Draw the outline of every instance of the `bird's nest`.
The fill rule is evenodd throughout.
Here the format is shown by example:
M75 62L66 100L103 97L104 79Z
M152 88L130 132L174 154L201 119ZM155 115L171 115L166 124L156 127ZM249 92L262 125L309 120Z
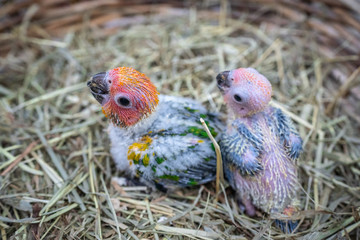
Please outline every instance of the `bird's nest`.
M210 111L225 113L223 101L214 81L219 71L248 66L255 67L271 81L274 91L272 104L283 109L294 121L304 141L305 152L298 164L300 169L302 210L299 216L301 224L296 233L287 237L313 239L359 238L360 174L360 110L359 65L360 41L359 4L356 0L286 1L269 0L253 1L151 1L117 1L113 0L95 1L49 1L21 0L3 2L0 8L0 82L0 144L0 232L2 239L177 239L277 239L286 237L272 223L271 217L259 211L256 217L250 218L242 212L231 188L223 189L216 203L215 183L181 190L165 195L149 192L143 186L122 186L109 153L109 142L106 131L107 122L98 105L86 88L86 81L92 74L119 66L129 66L147 74L163 94L192 97L203 103Z

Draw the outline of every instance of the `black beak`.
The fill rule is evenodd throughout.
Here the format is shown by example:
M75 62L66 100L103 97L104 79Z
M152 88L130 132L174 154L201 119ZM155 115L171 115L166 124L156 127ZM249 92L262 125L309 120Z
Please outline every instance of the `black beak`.
M101 105L105 97L109 92L109 88L106 79L107 72L101 72L92 76L92 78L87 82L87 86L89 87L92 94L97 101L98 101Z
M231 79L228 78L229 76L230 71L225 71L220 73L216 76L216 78L218 87L222 92L226 89L231 87Z

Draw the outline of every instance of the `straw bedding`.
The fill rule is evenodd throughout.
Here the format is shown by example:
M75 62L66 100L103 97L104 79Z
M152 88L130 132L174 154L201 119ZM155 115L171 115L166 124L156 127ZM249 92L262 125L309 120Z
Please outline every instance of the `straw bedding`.
M2 239L250 239L358 239L360 235L360 137L360 91L359 64L360 40L359 2L354 0L288 1L263 0L255 1L130 1L72 1L71 5L64 0L46 1L23 0L0 2L0 132L0 232ZM224 184L216 200L215 183L184 189L165 195L149 191L143 186L123 186L109 154L109 141L105 131L107 123L98 105L86 88L86 81L91 75L118 66L131 66L148 75L162 94L191 97L203 103L211 111L220 113L225 119L225 107L214 78L218 72L238 67L253 66L270 79L274 90L272 104L283 109L294 121L304 141L305 152L298 164L303 189L300 194L303 209L298 217L301 223L297 233L286 236L272 225L273 219L259 211L257 217L250 218L243 214L231 189Z

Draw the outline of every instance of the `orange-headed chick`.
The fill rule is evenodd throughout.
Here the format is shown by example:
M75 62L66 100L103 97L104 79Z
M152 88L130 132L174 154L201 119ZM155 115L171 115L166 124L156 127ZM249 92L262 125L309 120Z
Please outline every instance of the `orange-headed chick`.
M102 72L94 75L88 83L91 92L97 101L101 104L103 112L110 122L108 129L111 142L111 153L119 169L127 172L129 176L139 178L141 182L163 191L174 188L202 184L214 179L216 170L216 156L210 140L199 121L200 117L206 120L212 132L216 136L221 124L214 115L209 114L202 105L193 100L185 98L160 95L156 88L146 75L128 67L119 67L106 72Z

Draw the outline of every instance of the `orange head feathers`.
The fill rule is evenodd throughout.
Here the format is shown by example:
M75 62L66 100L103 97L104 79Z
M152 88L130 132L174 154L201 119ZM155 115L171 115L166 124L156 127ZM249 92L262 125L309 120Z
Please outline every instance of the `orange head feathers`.
M156 88L145 74L139 72L132 68L124 67L119 67L109 71L96 74L91 79L88 84L92 93L102 106L104 115L113 122L112 123L120 127L128 127L133 125L150 115L154 110L158 104L159 99L158 96L159 94Z

